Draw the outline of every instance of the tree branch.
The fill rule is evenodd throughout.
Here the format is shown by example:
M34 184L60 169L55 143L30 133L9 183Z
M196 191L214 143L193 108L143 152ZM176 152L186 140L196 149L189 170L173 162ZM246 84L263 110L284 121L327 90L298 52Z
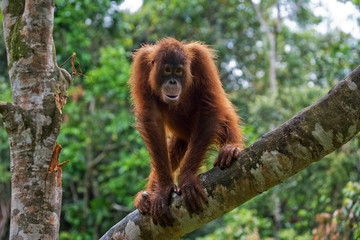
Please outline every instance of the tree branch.
M200 175L200 180L207 194L209 203L201 214L190 217L182 202L182 198L174 193L172 197L170 208L176 220L174 227L163 228L153 224L149 215L141 215L136 209L121 221L111 228L101 239L176 239L215 219L259 194L282 182L289 177L300 171L312 163L317 161L347 142L359 132L360 128L360 66L342 81L332 88L327 95L309 107L303 110L273 131L266 134L241 152L239 159L232 164L228 169L222 170L216 167L205 173Z
M107 144L104 148L102 152L95 157L93 161L90 162L90 166L91 168L99 164L105 157L108 151L118 148L120 146L117 144L113 144L107 143Z

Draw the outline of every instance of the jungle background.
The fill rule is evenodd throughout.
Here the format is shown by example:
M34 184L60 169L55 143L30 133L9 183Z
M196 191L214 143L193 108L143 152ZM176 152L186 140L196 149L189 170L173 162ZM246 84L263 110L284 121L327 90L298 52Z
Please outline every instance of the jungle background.
M360 64L360 34L331 26L331 22L317 11L325 1L295 0L265 0L252 2L248 0L171 0L144 0L141 7L135 11L123 10L123 1L87 0L55 0L56 7L55 14L54 36L59 66L75 52L78 60L77 69L88 77L74 76L74 81L69 91L69 99L64 109L63 123L58 141L63 148L59 161L71 160L63 169L63 204L61 218L60 239L97 239L116 223L134 209L132 202L136 193L144 187L150 168L148 153L141 138L135 129L128 83L132 52L144 43L153 43L164 37L173 36L179 40L204 42L216 50L217 64L224 87L243 120L243 128L247 145L284 122L305 107L313 103ZM358 135L346 145L281 184L260 195L229 213L182 238L203 240L222 239L331 239L360 239L360 139ZM0 120L0 239L8 239L10 211L10 161L8 141L3 125ZM11 93L7 69L5 44L1 27L0 34L0 100L11 102ZM360 11L360 0L338 1ZM202 171L210 170L216 152L212 152ZM275 86L270 87L270 67L275 65ZM360 28L359 14L353 16L354 29ZM321 25L329 27L327 31L319 31ZM63 67L71 71L71 63L66 63Z

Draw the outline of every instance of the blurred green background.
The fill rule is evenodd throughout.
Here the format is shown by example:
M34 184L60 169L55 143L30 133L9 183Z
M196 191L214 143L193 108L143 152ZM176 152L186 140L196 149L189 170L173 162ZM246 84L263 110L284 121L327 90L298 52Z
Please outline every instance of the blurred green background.
M88 77L75 77L73 85L69 88L69 100L64 109L64 120L58 142L63 148L59 161L71 160L63 169L63 204L61 218L60 239L97 239L113 225L134 209L132 202L136 193L143 188L150 168L148 152L134 126L134 120L127 82L130 75L131 53L143 43L155 43L158 39L168 36L187 41L202 41L216 49L218 67L224 87L243 120L248 145L265 133L280 125L300 110L314 102L359 65L360 41L358 15L351 14L354 31L347 32L342 28L333 28L327 17L318 13L324 0L268 0L256 1L269 33L260 24L260 19L250 1L240 0L219 0L215 1L199 0L144 0L142 6L136 11L121 10L121 1L89 0L55 0L56 7L55 14L54 36L59 66L75 51L83 71ZM187 235L181 239L329 239L360 239L360 139L358 135L347 144L291 178L218 219ZM0 120L0 239L8 239L10 208L10 163L9 148L6 133ZM11 101L11 93L6 64L6 53L2 29L0 31L0 101ZM269 79L270 55L271 49L269 37L275 38L276 70L277 91L270 91ZM354 11L360 11L359 0L347 1L343 0L340 4L344 3ZM210 170L213 159L209 159L202 171ZM71 67L68 62L64 67L71 71ZM347 14L339 10L338 15Z

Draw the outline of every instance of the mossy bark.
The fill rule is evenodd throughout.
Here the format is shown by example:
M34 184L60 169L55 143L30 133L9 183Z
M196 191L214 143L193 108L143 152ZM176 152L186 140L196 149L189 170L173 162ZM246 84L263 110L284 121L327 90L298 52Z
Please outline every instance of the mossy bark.
M360 128L360 66L348 76L331 89L327 95L312 105L298 113L291 119L273 131L266 134L241 152L239 159L232 164L228 169L222 170L216 167L200 176L200 180L207 194L209 203L201 214L190 217L187 211L184 207L180 196L173 194L170 207L172 213L176 220L174 227L163 227L154 225L149 215L142 215L136 210L130 214L110 229L101 239L177 239L228 212L236 207L294 175L312 163L317 161L347 142L359 132Z
M2 0L1 5L3 20L3 25L12 95L12 104L0 102L0 113L9 137L11 156L11 177L12 187L10 235L10 239L57 239L59 231L62 190L59 184L59 171L50 171L49 166L52 159L54 146L60 129L61 120L61 109L67 98L67 89L70 83L71 77L65 70L59 68L56 64L54 46L52 35L53 25L54 1L50 0Z

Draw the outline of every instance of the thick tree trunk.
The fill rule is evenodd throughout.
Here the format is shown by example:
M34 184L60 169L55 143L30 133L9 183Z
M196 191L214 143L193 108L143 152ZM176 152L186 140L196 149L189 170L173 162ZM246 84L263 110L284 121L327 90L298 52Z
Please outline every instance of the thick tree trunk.
M265 135L241 152L239 159L232 164L228 169L222 170L217 167L205 173L200 175L200 180L207 194L209 203L201 214L190 217L187 211L184 207L180 196L173 194L170 207L176 221L173 227L162 228L153 224L149 215L142 215L136 210L130 214L110 229L101 239L176 239L215 219L259 194L282 182L289 177L300 171L312 163L317 161L347 142L359 132L360 128L360 66L346 78L340 82L325 96L317 102L297 114L291 119L273 131Z
M0 112L6 130L8 134L11 154L11 181L12 185L10 235L10 239L58 239L62 193L61 184L61 170L57 160L61 147L55 143L60 130L61 120L61 110L67 99L67 90L71 77L67 72L57 66L55 58L55 49L52 35L53 29L54 0L2 0L1 5L10 81L12 92L12 104L0 102Z

